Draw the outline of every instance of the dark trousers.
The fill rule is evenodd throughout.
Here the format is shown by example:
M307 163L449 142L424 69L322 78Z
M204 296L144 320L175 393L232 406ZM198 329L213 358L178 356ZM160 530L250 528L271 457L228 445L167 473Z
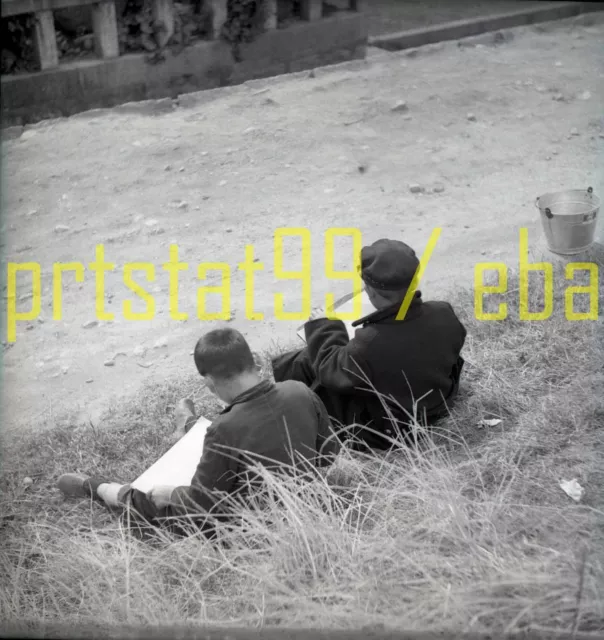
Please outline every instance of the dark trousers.
M216 524L218 520L225 521L225 517L221 517L207 513L202 516L188 517L170 506L158 509L145 493L131 487L122 498L125 508L121 515L122 524L132 533L143 539L149 538L160 529L180 537L186 537L200 531L210 540L216 539Z

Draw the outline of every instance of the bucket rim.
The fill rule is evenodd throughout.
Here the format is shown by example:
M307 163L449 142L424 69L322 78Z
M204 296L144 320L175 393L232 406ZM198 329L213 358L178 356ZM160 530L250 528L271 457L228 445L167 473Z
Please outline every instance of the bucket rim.
M538 196L535 200L535 205L541 212L555 204L585 204L592 209L599 209L601 202L599 197L594 192L590 186L588 189L571 189L554 192L549 192ZM542 201L547 198L550 200L547 207L542 206ZM576 195L577 200L569 200L568 198ZM556 214L559 215L584 215L580 213L574 214ZM565 197L556 203L556 197Z

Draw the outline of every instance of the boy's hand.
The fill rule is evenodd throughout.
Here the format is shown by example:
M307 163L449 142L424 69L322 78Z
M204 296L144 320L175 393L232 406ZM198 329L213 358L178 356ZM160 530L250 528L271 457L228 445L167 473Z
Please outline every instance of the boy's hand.
M147 498L159 509L165 508L171 504L171 495L175 488L175 487L167 485L159 485L152 488L147 494Z

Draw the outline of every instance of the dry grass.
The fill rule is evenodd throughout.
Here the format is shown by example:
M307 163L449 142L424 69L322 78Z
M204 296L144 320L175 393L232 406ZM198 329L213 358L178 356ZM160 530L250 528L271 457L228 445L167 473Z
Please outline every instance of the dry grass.
M567 630L604 631L604 515L603 511L604 343L601 322L569 322L563 317L564 281L557 267L554 317L545 322L519 322L517 292L508 293L509 318L499 323L474 320L472 294L462 292L454 302L469 330L463 396L451 415L420 449L364 458L345 452L325 478L302 488L293 481L267 478L280 502L262 513L247 511L245 529L224 534L230 546L212 544L198 536L172 541L166 534L153 543L143 543L123 533L114 515L88 501L65 501L53 487L59 474L67 470L101 473L122 482L133 479L168 446L174 402L190 393L208 415L218 410L195 380L176 381L150 389L130 405L115 408L99 426L65 424L7 445L2 480L2 527L0 617L3 621L33 620L95 625L172 623L335 627L350 628L381 623L401 629L515 631L532 625ZM587 489L581 504L576 504L558 487L559 480L575 478ZM497 427L479 428L482 418L501 418ZM21 483L26 475L35 480L29 488ZM531 300L539 306L539 295L534 291Z

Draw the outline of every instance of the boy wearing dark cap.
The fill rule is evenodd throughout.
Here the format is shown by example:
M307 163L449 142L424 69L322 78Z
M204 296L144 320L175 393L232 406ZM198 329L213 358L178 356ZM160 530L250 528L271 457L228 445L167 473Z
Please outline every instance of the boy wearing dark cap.
M231 510L220 499L225 497L241 499L248 497L250 487L259 482L248 466L258 463L277 472L312 474L313 467L331 464L339 449L339 443L333 436L327 411L318 397L302 382L290 381L276 383L262 378L249 346L242 334L230 327L209 332L198 341L194 354L195 365L211 391L228 405L207 430L203 447L203 452L190 486L158 486L146 493L121 484L78 474L63 474L57 484L64 494L74 497L92 496L115 508L130 504L142 525L170 524L175 518L186 517L211 537L214 533L213 519L228 519ZM177 431L180 436L196 421L191 400L179 404Z
M304 325L307 348L280 356L273 361L274 380L294 379L304 382L322 399L331 417L344 425L362 425L354 435L372 449L388 449L399 434L407 435L411 415L428 425L447 414L457 393L464 360L460 355L467 332L448 302L423 302L420 291L416 291L404 319L396 318L420 262L412 248L400 241L383 239L361 250L361 274L367 294L376 311L352 323L358 329L351 340L343 322L322 317L312 318Z

